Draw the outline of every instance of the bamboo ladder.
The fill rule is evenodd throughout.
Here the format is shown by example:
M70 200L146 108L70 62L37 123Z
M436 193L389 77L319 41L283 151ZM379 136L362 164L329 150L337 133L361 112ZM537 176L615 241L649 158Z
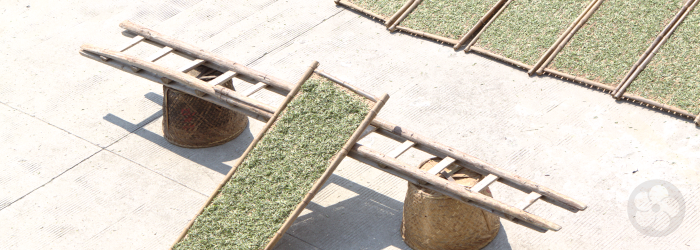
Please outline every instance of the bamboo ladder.
M586 209L586 205L558 192L496 167L458 150L435 141L405 128L376 117L361 137L373 133L390 138L400 143L394 150L385 154L369 147L359 144L353 146L348 156L425 188L430 189L479 208L513 222L540 232L561 230L561 226L526 211L535 201L542 200L575 213ZM266 122L272 117L276 109L249 96L265 88L283 96L293 89L293 85L285 81L250 68L126 20L119 26L137 35L127 43L116 50L103 49L90 45L83 45L80 51L82 55L102 62L125 71L184 92L229 109L241 112L255 119ZM497 181L528 194L519 203L511 205L479 193L482 189ZM436 166L428 171L423 171L396 158L411 148L415 148L443 159ZM473 187L466 187L447 180L456 171L446 172L444 168L453 163L486 176ZM158 44L165 48L145 60L124 54L123 52L138 43L146 40L150 43ZM192 62L179 69L173 69L160 66L154 61L168 53L175 53L195 58ZM215 85L233 77L244 77L258 81L255 85L242 93ZM204 65L225 73L207 83L185 73L198 65ZM380 98L356 89L350 85L320 70L315 70L316 73L346 87L375 102Z

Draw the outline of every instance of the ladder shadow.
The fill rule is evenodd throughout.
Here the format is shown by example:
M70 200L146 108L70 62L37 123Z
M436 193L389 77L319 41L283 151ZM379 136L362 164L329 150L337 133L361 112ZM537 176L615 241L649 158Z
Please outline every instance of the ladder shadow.
M336 186L326 198L332 204L334 197L352 196L328 206L312 202L305 208L309 211L299 216L287 232L291 236L302 240L316 247L323 249L335 246L345 246L349 249L383 249L387 248L412 250L403 241L400 230L403 216L403 202L390 197L337 175L332 175L324 186L324 190L330 185ZM505 229L501 226L495 239L483 249L511 249ZM332 230L332 234L326 233Z
M239 158L255 137L250 130L250 121L243 132L238 137L231 141L222 145L208 148L202 148L196 149L179 147L168 142L161 134L155 133L143 128L147 125L161 117L162 117L162 109L137 124L134 124L115 115L110 113L103 117L103 119L132 133L180 156L224 175L228 173L232 167L224 163ZM163 96L152 92L145 94L145 98L153 102L162 106Z

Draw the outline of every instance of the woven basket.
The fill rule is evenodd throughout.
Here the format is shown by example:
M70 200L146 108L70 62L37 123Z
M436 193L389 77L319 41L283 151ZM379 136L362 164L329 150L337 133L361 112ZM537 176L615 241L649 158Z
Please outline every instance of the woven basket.
M183 92L163 86L164 93L163 128L164 136L167 141L177 146L191 148L200 148L218 146L232 140L241 134L247 126L248 120L246 115L219 106ZM201 79L208 80L221 74L221 72L213 71L206 67L201 66L187 73ZM222 86L233 89L232 81L226 81Z
M404 204L403 217L401 232L406 244L415 250L446 250L481 249L494 239L500 229L500 222L498 217L483 210L466 204L430 190L419 187L408 182L408 189ZM476 184L483 177L472 171L463 168L452 176L456 182L462 185L470 187ZM427 171L438 163L438 158L432 158L421 164L421 169ZM488 187L481 191L482 194L493 197ZM458 166L452 164L445 169L449 171Z

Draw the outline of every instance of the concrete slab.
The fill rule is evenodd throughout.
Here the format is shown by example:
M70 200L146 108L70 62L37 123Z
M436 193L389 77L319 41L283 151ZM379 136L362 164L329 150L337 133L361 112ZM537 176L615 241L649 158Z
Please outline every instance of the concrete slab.
M379 116L461 150L589 204L588 210L573 214L545 203L537 203L527 210L563 225L562 231L541 234L503 220L499 235L486 249L551 249L632 248L695 249L700 247L698 202L700 155L700 131L689 122L630 103L617 103L605 94L550 77L528 77L525 72L477 55L453 51L450 47L399 33L390 33L380 24L327 0L227 1L207 0L169 1L96 1L0 3L0 21L14 25L0 27L0 60L0 70L7 73L0 87L0 118L2 143L0 157L15 159L0 173L3 191L14 196L30 194L0 212L0 248L52 248L89 249L98 247L163 249L168 248L262 125L254 121L242 137L216 148L191 150L169 146L162 137L160 115L161 86L77 55L77 50L84 42L112 48L130 39L121 35L118 23L128 18L177 38L294 83L313 59L321 62L321 69L370 92L393 95ZM406 182L348 158L284 237L277 249L409 249L402 241L399 229ZM632 191L646 180L667 180L681 191L686 213L679 227L665 237L653 237L634 227L633 221L648 222L656 213L639 214L639 220L627 213ZM500 184L493 184L494 197L513 203L526 195ZM361 142L386 153L399 144L371 135ZM410 149L400 158L415 165L427 155ZM274 105L281 97L264 92L254 96ZM20 169L38 165L42 168L40 177ZM23 165L17 159L36 159L35 164ZM236 82L236 87L244 90L249 83ZM145 54L157 48L141 48L139 53ZM661 216L661 226L669 224Z
M173 242L172 236L178 234L187 223L191 214L197 211L207 197L183 186L175 184L170 180L111 152L102 151L37 191L2 211L0 217L5 222L0 229L0 248L7 249L80 249L109 248L113 249L136 248L149 249L166 247Z
M162 117L157 119L106 149L125 157L155 172L193 189L204 195L209 196L221 182L224 176L228 173L235 162L246 149L253 139L265 124L251 118L247 129L237 138L225 144L216 147L200 149L191 149L178 147L167 142L163 136ZM114 120L121 119L114 116Z
M0 173L0 212L63 174L77 165L82 161L98 152L100 148L69 133L0 103L0 119L3 129L0 130L0 160L3 164Z

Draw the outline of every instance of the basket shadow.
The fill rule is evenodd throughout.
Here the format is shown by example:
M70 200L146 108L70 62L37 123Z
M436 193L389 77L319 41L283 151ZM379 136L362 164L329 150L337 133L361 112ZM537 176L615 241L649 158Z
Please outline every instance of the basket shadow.
M191 161L215 171L224 175L228 173L233 166L224 163L239 158L248 146L253 141L254 136L250 130L250 122L239 136L232 140L222 145L206 148L185 148L173 145L164 138L162 134L152 132L143 127L162 117L162 110L160 110L137 124L134 124L110 113L103 117L103 119L131 133L149 141L167 150ZM161 95L151 92L145 95L146 98L162 106L163 95Z
M411 250L409 246L404 243L401 234L401 227L403 215L403 202L390 197L337 175L333 175L326 183L323 189L328 189L325 197L316 197L323 199L320 204L313 201L306 207L306 211L299 217L286 233L277 249L282 249L283 242L288 241L300 240L319 249L332 249L342 245L347 249L402 249ZM511 249L506 232L501 226L495 239L483 249ZM349 198L335 202L332 200L349 196ZM324 207L323 203L333 203Z

